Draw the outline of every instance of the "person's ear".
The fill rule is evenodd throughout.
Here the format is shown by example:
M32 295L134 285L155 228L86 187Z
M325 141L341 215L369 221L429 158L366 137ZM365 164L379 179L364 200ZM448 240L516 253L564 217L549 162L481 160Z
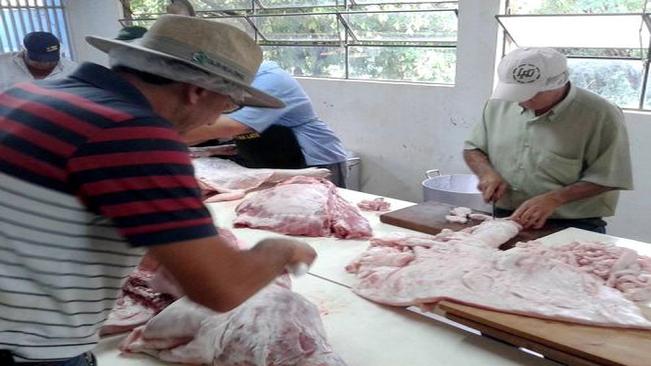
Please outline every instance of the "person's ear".
M205 89L201 87L195 85L189 84L184 84L184 93L186 101L187 102L192 105L198 105L203 98L208 95L209 92Z

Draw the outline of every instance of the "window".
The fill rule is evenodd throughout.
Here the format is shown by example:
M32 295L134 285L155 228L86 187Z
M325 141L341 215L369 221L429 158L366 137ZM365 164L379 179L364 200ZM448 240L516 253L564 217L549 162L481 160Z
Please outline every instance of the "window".
M553 47L567 55L571 79L577 86L593 91L623 108L651 110L651 99L648 80L649 70L649 50L651 46L651 14L647 13L646 0L595 0L587 1L575 0L553 1L509 0L507 4L506 14L496 16L505 32L505 53L516 47Z
M386 0L191 0L198 16L231 22L248 32L263 48L266 58L276 61L285 69L297 76L419 82L453 84L455 76L457 29L457 1ZM131 14L122 23L149 26L164 10L165 1L145 0L123 0Z
M67 29L65 14L65 10L61 0L0 0L0 53L14 52L22 50L22 40L26 34L35 31L45 31L53 33L61 41L61 55L67 58L72 58L71 49Z

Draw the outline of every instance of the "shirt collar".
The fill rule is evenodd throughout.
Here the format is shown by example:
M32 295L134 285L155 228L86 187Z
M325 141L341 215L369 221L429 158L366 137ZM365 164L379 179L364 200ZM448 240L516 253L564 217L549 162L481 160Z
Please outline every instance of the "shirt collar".
M570 87L568 92L564 99L562 100L550 110L549 115L549 120L554 120L560 114L567 109L569 105L573 102L576 96L576 87L570 82Z
M123 97L131 102L151 109L152 107L146 97L132 84L113 71L103 66L92 63L83 63L69 76L93 85L99 88L110 91Z
M57 64L50 74L47 76L49 77L60 73L64 71L63 59L61 59Z
M531 121L539 120L545 117L549 120L553 120L566 109L572 103L576 96L576 88L570 81L569 86L570 84L569 90L566 96L557 104L548 111L542 115L536 116L534 111L531 111L521 107L521 115L527 115Z

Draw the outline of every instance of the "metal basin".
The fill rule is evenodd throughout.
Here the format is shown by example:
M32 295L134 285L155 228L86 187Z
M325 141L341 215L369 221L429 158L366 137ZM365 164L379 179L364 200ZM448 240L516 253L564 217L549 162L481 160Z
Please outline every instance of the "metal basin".
M471 174L461 174L441 175L437 169L426 171L426 178L422 183L424 201L436 201L456 206L464 206L478 211L491 212L492 207L484 202L481 193L477 188L478 180L476 176Z

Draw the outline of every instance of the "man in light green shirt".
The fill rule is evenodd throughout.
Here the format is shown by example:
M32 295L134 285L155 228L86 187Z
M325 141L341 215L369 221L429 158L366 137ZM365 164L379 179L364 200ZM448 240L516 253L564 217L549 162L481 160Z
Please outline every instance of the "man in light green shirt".
M465 143L464 158L469 167L479 177L479 188L486 202L496 202L498 216L510 216L527 228L541 228L549 218L556 224L575 227L605 233L605 222L600 218L614 215L618 197L618 190L633 188L628 138L621 109L601 97L571 84L568 78L567 62L562 54L550 48L525 48L515 50L504 57L498 68L499 82L491 98L485 105L482 122L477 125L469 139Z

